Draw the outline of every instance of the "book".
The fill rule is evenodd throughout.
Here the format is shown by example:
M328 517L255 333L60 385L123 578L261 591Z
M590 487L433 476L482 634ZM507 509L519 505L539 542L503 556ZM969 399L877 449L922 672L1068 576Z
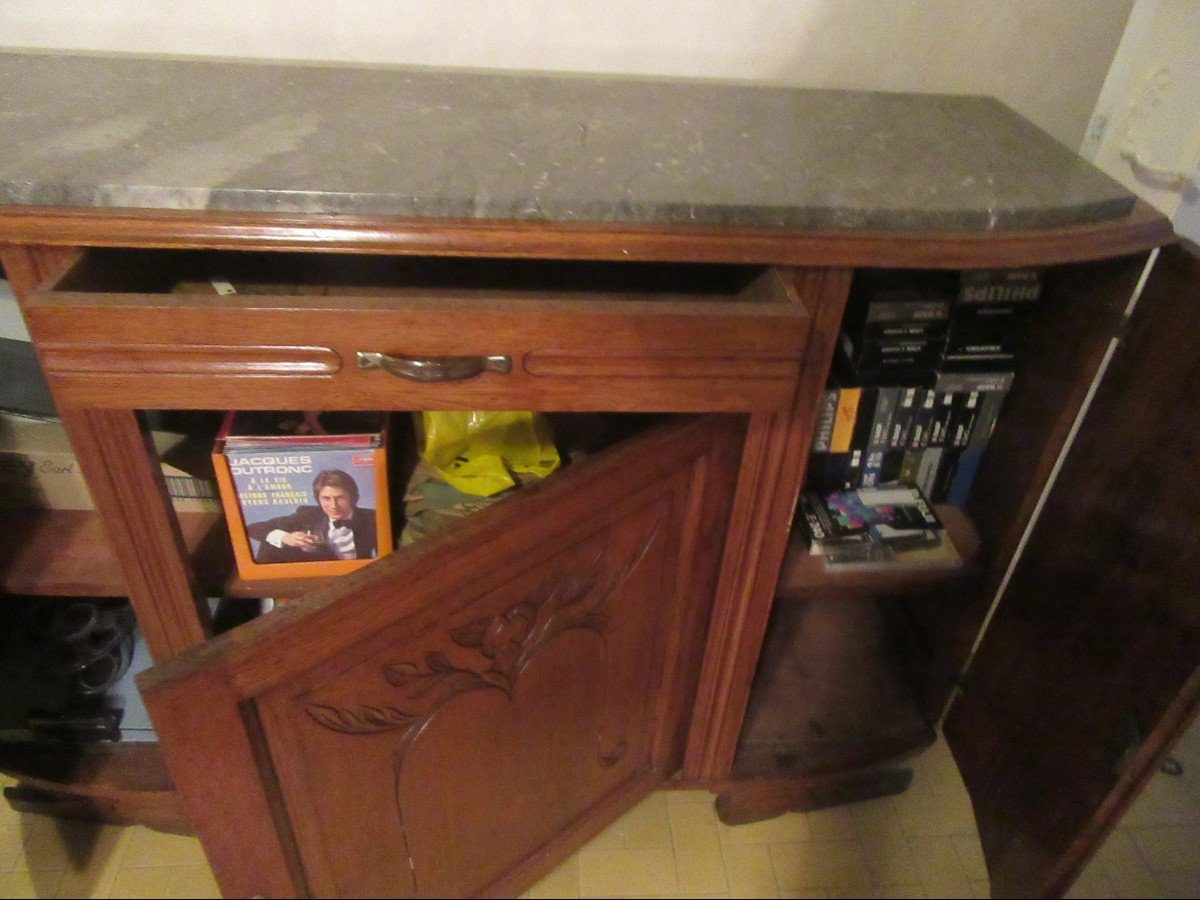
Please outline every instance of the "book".
M889 484L879 488L821 493L809 491L803 495L800 521L812 554L822 556L827 569L838 566L896 562L903 564L947 565L961 561L953 547L943 538L944 529L932 506L918 488L903 484Z
M21 509L93 510L94 502L62 424L58 418L25 415L0 409L0 508ZM217 512L219 508L206 447L189 435L155 429L149 433L163 473L169 497L176 512Z
M838 404L835 414L834 426L831 436L829 449L831 453L844 453L850 450L861 392L861 388L842 388L839 393Z
M947 446L958 449L965 448L970 440L977 418L983 391L969 391L949 395L954 397L953 409L950 420L946 440Z
M1007 389L981 392L978 409L970 436L957 455L955 466L946 489L946 502L958 506L966 506L974 478L1007 394Z
M935 391L935 400L934 409L929 428L928 443L929 447L942 447L947 444L955 403L955 392Z
M936 368L945 350L945 338L919 338L911 340L876 340L868 338L857 338L843 331L839 343L840 366L849 382L863 386L901 383L910 381L927 382L936 376Z
M878 399L879 389L875 387L865 387L861 389L854 427L851 434L850 450L868 450Z
M892 421L895 415L901 392L901 387L879 387L877 391L875 409L867 446L869 450L882 450L888 447Z
M229 412L213 446L212 459L239 575L246 580L311 577L344 574L390 553L393 547L387 480L387 426L383 414L339 413L320 414Z
M969 270L961 272L959 293L957 298L958 304L1002 303L1013 302L1032 302L1040 299L1042 288L1042 271L1035 268L1018 269L999 269Z
M907 445L910 450L919 450L929 446L929 433L933 418L937 395L936 391L932 389L927 389L919 392L919 399L917 403L912 426L909 436Z
M903 449L907 447L917 409L920 389L916 387L906 386L899 389L897 405L891 422L888 443L889 449Z
M811 448L812 453L829 452L838 405L839 392L835 387L824 391L820 400Z

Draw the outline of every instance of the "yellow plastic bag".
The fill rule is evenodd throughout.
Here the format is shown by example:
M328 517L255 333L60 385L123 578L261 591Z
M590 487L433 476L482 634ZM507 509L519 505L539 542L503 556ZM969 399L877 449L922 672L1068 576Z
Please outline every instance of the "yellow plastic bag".
M517 485L518 481L514 474L543 477L560 467L560 459L545 415L528 412L460 411L426 411L416 415L421 458L445 481L462 492L478 496L490 496Z

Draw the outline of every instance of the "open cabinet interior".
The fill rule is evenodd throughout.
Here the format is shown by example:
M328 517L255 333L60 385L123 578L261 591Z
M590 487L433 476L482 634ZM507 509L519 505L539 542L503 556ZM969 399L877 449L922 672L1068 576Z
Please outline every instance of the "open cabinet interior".
M1011 381L968 491L933 497L935 511L960 560L954 565L865 564L828 566L819 554L810 552L802 521L804 506L797 513L744 722L731 784L718 800L718 811L727 823L752 821L793 809L811 809L903 791L912 776L902 762L932 742L946 708L951 703L1004 577L1136 286L1146 258L1135 256L1113 260L1054 266L1042 270L1042 296L1033 306L1018 360L1010 367ZM957 289L957 272L868 272L869 277L941 285L947 281ZM843 490L862 485L820 482L823 457L813 453L806 490Z

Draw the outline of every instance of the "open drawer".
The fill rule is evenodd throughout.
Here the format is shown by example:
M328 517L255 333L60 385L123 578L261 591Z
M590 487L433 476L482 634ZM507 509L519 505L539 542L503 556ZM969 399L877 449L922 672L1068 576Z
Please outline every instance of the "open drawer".
M793 394L812 320L792 270L755 266L366 256L362 255L91 249L26 303L26 314L57 397L98 405L335 408L515 408L536 410L767 411L787 408Z

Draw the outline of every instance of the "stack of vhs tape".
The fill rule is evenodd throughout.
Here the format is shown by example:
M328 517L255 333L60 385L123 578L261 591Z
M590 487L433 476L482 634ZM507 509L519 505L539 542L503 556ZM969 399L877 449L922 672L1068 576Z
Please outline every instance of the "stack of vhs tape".
M833 377L823 396L810 454L807 488L820 491L846 491L899 482L916 486L934 503L963 504L1009 387L1041 292L1041 273L1032 269L937 273L874 269L856 275L846 314Z

